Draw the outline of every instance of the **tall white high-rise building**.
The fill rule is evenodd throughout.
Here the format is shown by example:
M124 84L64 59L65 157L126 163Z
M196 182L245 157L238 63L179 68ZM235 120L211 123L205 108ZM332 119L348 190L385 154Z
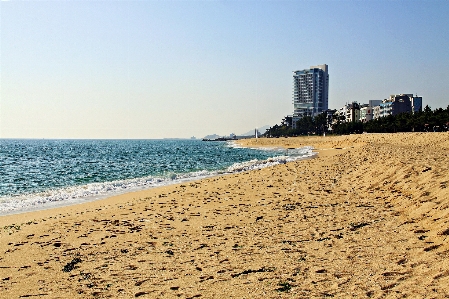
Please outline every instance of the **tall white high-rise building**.
M328 109L329 76L328 71L328 65L324 64L323 65L313 66L308 69L294 71L293 80L293 102L294 106L293 119L293 127L296 128L296 121L305 116L310 116L314 117Z

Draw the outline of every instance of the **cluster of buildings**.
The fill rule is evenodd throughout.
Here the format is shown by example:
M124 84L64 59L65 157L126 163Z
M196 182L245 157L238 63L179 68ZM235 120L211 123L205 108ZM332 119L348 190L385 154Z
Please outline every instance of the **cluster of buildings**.
M308 69L293 71L293 99L294 109L292 117L292 124L294 129L296 126L296 122L303 117L308 116L314 117L326 111L329 125L339 122L364 122L390 115L396 115L401 113L422 111L422 97L414 96L411 94L404 94L390 95L389 99L379 100L371 100L366 104L362 104L357 102L353 102L338 109L329 109L328 105L329 83L328 65L324 65L312 66Z
M342 122L365 122L390 115L395 115L403 113L408 113L422 111L422 97L414 96L411 94L399 94L397 95L390 95L389 99L379 100L370 100L367 104L363 104L355 102L345 105L339 109L335 110L329 109L327 111L328 119L331 118L335 124L339 120Z

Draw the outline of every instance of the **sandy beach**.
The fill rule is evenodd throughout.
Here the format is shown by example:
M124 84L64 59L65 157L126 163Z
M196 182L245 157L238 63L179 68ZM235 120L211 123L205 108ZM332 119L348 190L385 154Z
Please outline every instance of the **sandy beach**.
M399 133L395 134L368 134L332 137L309 137L241 140L241 145L250 146L295 148L312 145L319 154L315 158L237 174L227 175L121 195L98 201L55 209L0 217L0 298L264 298L447 298L449 294L449 133Z

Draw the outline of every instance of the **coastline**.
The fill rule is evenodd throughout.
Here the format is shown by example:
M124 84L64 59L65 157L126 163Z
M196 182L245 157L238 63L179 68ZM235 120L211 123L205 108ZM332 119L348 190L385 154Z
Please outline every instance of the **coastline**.
M258 150L253 148L239 146L234 143L228 143L223 147L239 152L246 149L254 153L258 152L259 154L242 161L237 160L227 165L216 164L223 168L215 168L205 167L204 169L187 172L173 172L168 175L164 174L150 175L140 177L100 182L93 182L83 185L76 185L59 188L55 188L38 192L8 197L0 197L0 218L4 216L26 213L80 204L104 199L124 194L171 185L186 183L212 177L257 169L272 166L280 163L284 163L295 160L308 158L313 155L311 147L305 147L293 150L287 156L285 151L279 148L266 148Z
M21 142L15 141L5 145L10 160L17 160L17 172L9 172L3 179L0 197L0 216L53 208L57 207L102 199L125 193L196 180L227 173L239 172L268 166L288 161L312 154L311 148L297 149L285 157L285 152L279 148L258 150L234 145L228 142L213 143L184 141L179 142L146 140L142 141L108 141L94 140L87 143L83 141L71 140L61 142L55 141L50 144L36 142L29 145L28 151L40 152L40 148L51 148L52 152L43 157L38 152L34 157L39 167L32 172L28 171L29 159L22 159L19 151L15 151L13 147L22 146ZM78 160L69 161L63 157L73 155L72 148L76 148L77 154L83 157ZM56 155L56 162L47 162L39 163L40 160L51 161L48 156ZM93 148L99 149L93 155ZM128 156L129 151L133 152L133 156ZM161 160L159 164L154 161ZM33 185L26 182L32 181Z
M239 140L242 146L281 146L285 148L312 146L318 151L318 158L302 160L251 171L214 177L125 194L101 200L54 209L0 217L0 253L0 278L1 298L12 298L22 296L73 297L158 298L243 298L247 297L296 298L331 296L339 297L428 296L443 298L449 295L448 246L446 238L449 234L449 196L447 186L449 133L398 133L394 134L370 134L330 137L310 137Z

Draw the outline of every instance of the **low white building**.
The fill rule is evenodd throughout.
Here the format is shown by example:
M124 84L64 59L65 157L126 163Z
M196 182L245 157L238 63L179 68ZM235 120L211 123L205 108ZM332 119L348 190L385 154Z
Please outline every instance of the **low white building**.
M346 122L356 122L360 121L360 105L356 102L352 102L351 104L347 104L346 113Z
M366 122L371 120L375 118L375 107L378 107L382 101L380 100L370 100L368 104L364 104L360 105L360 121L362 122Z
M362 122L366 122L372 120L374 117L374 108L366 104L365 104L361 106L360 111L360 121Z
M373 109L373 119L377 119L381 117L381 113L380 106L374 106Z

